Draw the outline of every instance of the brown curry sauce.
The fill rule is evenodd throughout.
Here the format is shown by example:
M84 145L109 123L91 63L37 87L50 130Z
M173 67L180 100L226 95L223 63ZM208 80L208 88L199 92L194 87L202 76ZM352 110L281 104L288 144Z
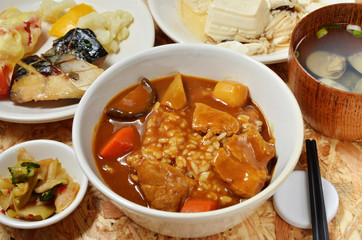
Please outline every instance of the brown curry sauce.
M101 117L94 131L93 148L93 153L98 170L104 181L114 192L130 201L145 206L149 206L144 197L139 185L134 183L130 176L136 172L129 166L125 160L129 153L117 159L104 159L98 154L101 148L113 133L124 126L134 125L138 130L141 137L140 142L142 141L147 119L152 113L152 110L146 117L142 117L136 120L124 122L112 119L104 112ZM235 117L241 114L249 115L250 118L257 118L264 123L261 134L266 141L273 142L273 138L268 125L261 111L249 96L248 103L243 107L237 107L231 108L221 101L216 99L210 94L203 94L206 92L211 92L218 81L215 80L192 76L182 75L182 79L189 106L183 110L186 114L188 123L191 128L193 110L195 102L201 102L219 110L227 112ZM151 80L153 86L156 90L158 99L161 99L167 88L174 78L174 75ZM113 105L118 102L128 93L133 90L136 86L132 86L122 91L110 100L107 106ZM276 156L268 164L269 180L276 163ZM241 197L235 195L231 205L235 204L241 201ZM268 185L268 180L264 187Z

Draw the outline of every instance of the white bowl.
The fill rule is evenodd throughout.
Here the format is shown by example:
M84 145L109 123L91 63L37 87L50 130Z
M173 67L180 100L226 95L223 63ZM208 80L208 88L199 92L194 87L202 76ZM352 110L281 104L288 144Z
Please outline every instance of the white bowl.
M78 164L73 149L69 146L63 143L51 140L32 140L15 145L0 154L0 174L6 178L10 176L7 168L14 166L17 162L17 153L20 148L24 147L37 161L48 158L58 158L59 162L61 162L62 166L71 177L73 177L74 181L80 184L80 189L74 201L63 211L54 215L47 219L38 221L29 221L16 219L8 217L4 214L0 214L0 223L11 227L23 229L33 229L45 227L53 224L67 217L79 204L82 200L86 192L88 184L88 181Z
M299 158L303 143L303 121L299 107L293 95L285 83L276 74L263 64L243 55L231 50L216 46L183 43L165 45L153 48L132 56L118 63L107 70L89 89L80 102L73 124L73 142L76 155L81 167L93 185L122 209L124 213L137 223L153 231L163 234L176 237L201 237L224 231L235 226L247 217L271 196L287 178L294 168ZM273 178L269 186L255 196L236 205L219 210L201 213L178 213L161 211L147 208L131 202L121 197L111 190L102 179L95 164L92 149L93 130L99 119L105 106L113 96L125 88L135 83L142 77L152 78L173 74L177 72L219 80L230 77L247 85L254 101L260 106L269 122L276 140L276 150L278 158Z

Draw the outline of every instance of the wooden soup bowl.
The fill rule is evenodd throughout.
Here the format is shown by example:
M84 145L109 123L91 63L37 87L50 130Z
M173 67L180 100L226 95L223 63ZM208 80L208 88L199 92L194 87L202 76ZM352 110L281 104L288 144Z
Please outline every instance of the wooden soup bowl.
M320 27L331 24L340 23L347 23L351 24L362 25L362 4L354 3L345 3L341 4L336 4L323 7L305 16L296 26L292 34L289 50L288 67L288 84L295 96L301 109L305 121L310 124L313 128L326 136L343 140L362 140L362 94L346 92L322 84L306 71L298 60L295 54L296 48L301 40L309 33L315 34ZM359 44L362 44L362 39Z

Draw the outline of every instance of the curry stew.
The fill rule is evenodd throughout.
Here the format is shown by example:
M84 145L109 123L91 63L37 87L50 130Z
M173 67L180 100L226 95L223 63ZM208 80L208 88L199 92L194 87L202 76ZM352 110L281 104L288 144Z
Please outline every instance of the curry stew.
M276 160L274 141L266 120L258 107L250 98L248 88L240 83L231 81L220 81L179 74L151 80L144 79L138 84L118 93L107 105L95 129L93 141L93 152L98 169L106 184L119 195L137 204L160 210L178 212L195 212L215 210L236 204L259 193L269 182Z

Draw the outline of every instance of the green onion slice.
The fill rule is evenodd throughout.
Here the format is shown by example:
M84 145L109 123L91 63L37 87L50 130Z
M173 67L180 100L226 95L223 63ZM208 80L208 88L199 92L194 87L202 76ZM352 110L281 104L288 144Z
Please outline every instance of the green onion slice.
M294 53L296 58L300 57L299 56L299 51L295 51Z
M39 200L45 202L43 201L47 201L51 199L55 196L55 189L53 188L45 192L41 193L41 195L39 199Z
M319 39L326 35L328 32L326 28L321 28L320 30L316 32L316 37Z
M361 27L357 25L349 24L348 24L346 28L347 31L353 34L355 30L361 31Z
M356 30L353 31L353 36L358 37L358 38L362 37L362 31Z
M341 26L337 24L334 24L330 25L326 25L321 27L321 29L332 28L340 28Z
M40 165L36 163L32 162L22 162L21 165L23 167L27 167L40 168Z

